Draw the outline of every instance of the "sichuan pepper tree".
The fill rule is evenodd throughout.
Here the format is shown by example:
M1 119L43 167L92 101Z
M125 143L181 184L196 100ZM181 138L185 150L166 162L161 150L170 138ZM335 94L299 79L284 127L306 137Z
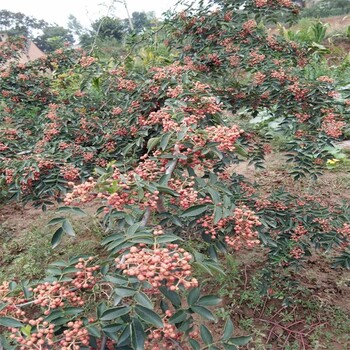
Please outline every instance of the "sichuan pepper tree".
M345 250L338 263L348 265L346 249L349 241L348 208L328 207L316 198L296 197L284 192L263 194L243 177L229 170L229 166L247 158L260 166L267 143L249 130L243 130L231 115L244 108L254 115L265 108L282 119L281 129L288 136L294 135L290 156L296 165L295 175L310 173L329 156L325 147L341 135L347 115L346 104L340 104L331 79L322 76L316 81L307 80L304 70L309 58L308 50L294 43L268 35L264 26L277 10L285 13L285 19L297 11L289 1L259 1L231 2L222 2L217 12L210 8L188 9L167 22L169 44L179 59L164 67L147 67L143 70L129 70L120 65L112 69L93 58L72 50L61 50L42 60L21 67L13 63L3 70L2 93L3 132L1 142L4 189L21 200L44 204L53 199L63 200L66 204L57 211L85 215L78 204L102 203L98 213L109 234L102 243L109 255L103 258L80 257L52 264L46 281L35 283L4 283L1 290L3 301L0 321L12 334L9 341L23 348L108 348L119 347L156 349L166 347L231 349L246 342L249 338L232 338L232 322L227 322L220 340L214 340L207 327L198 323L193 313L212 321L216 319L208 307L220 302L215 296L201 296L199 282L193 274L193 265L209 271L221 272L217 260L221 251L230 253L262 244L270 248L270 262L282 266L292 265L302 261L310 252L311 247ZM57 225L52 240L53 247L59 244L64 234L75 235L71 222L62 215L52 220L49 225ZM88 300L103 299L96 308L90 311Z

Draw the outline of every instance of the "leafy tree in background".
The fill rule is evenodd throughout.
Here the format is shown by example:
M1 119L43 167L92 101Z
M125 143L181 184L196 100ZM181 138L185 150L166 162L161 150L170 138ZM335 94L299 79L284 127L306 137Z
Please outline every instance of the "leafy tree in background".
M122 42L124 36L128 30L128 22L118 18L114 18L109 16L105 16L92 23L91 28L93 29L84 31L79 37L79 43L82 48L90 51L93 47L98 47L100 51L105 51L105 47L113 50L115 47L119 47Z
M18 35L16 36L22 35L31 38L34 36L33 31L39 30L43 30L50 25L44 20L39 20L31 16L28 16L22 13L18 12L13 12L6 10L0 10L0 31L6 32L10 35Z
M119 41L121 41L123 37L127 30L127 28L123 20L117 18L106 16L103 17L95 21L92 25L93 32L97 34L100 38L104 39L113 38Z
M150 29L152 26L156 21L156 17L154 12L137 12L137 11L132 13L132 20L134 27L134 29L136 33L140 33L146 30L146 29Z
M60 26L50 26L43 29L43 34L39 36L34 39L35 44L42 50L45 52L51 52L62 47L67 43L72 44L74 43L74 38L72 34L69 29L64 28Z
M70 17L68 26L71 28L73 33L79 35L79 43L84 49L89 50L95 45L99 48L99 53L103 52L110 55L112 51L119 50L118 48L122 43L126 35L133 33L140 34L154 26L157 20L153 12L133 12L131 18L134 27L132 32L128 19L121 19L116 17L104 16L92 23L92 30L84 30L74 16Z
M19 12L13 12L6 10L0 10L0 30L11 36L24 36L33 40L42 51L49 52L53 51L63 46L67 41L70 45L74 43L74 38L70 30L54 24L50 24L44 20L37 19ZM79 24L77 20L75 22Z
M67 22L68 28L74 35L82 35L86 30L74 15L70 14L68 18L68 24Z

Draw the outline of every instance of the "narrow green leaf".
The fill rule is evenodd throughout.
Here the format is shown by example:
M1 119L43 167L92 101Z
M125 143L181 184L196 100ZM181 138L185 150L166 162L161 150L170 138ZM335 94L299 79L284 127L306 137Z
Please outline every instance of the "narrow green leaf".
M138 319L134 318L131 324L130 323L131 342L134 350L144 350L144 345L146 337L144 330L141 323Z
M213 201L213 203L217 205L217 204L221 202L220 196L218 192L211 188L207 188L207 190L209 193Z
M191 310L196 313L208 320L216 321L216 318L211 311L206 308L202 306L191 306Z
M132 225L127 229L127 234L128 236L132 236L137 231L141 224L142 223L136 223Z
M134 296L135 301L139 304L149 309L153 309L154 307L153 303L152 302L148 296L145 293L138 291Z
M64 233L64 231L62 227L59 227L55 232L51 240L51 245L53 249L57 247L61 241L62 237L62 236Z
M86 326L86 328L90 335L95 336L93 337L100 338L101 336L101 331L97 328L91 325L87 325L89 326Z
M120 329L123 329L119 337L118 342L118 348L122 348L123 346L127 346L128 349L130 349L131 337L131 324L127 325L126 325L124 329L122 328Z
M183 310L178 310L174 315L169 318L169 323L174 324L180 323L180 322L184 321L187 317L187 313Z
M75 232L69 220L67 219L65 219L62 224L62 227L66 234L70 235L68 236L73 236L73 237L75 236Z
M159 142L160 140L160 137L155 137L150 139L149 138L147 145L147 149L149 153Z
M200 343L199 345L198 341L195 340L191 338L190 337L189 342L193 350L200 350Z
M52 322L57 319L62 318L63 314L64 313L60 310L56 310L52 311L50 315L45 318L44 320L51 323Z
M220 350L220 348L216 347L218 346L212 345L208 347L208 350Z
M173 304L173 306L177 308L177 307L181 306L181 299L177 293L173 291L170 291L168 288L164 287L160 287L159 289L164 296Z
M206 326L202 325L200 325L200 334L203 341L206 345L209 345L213 343L213 338L210 331L209 330Z
M100 318L101 321L107 321L114 320L130 312L131 308L130 306L123 306L119 307L108 309L107 310L103 312Z
M201 204L203 205L199 205L193 206L185 210L180 216L181 217L192 217L197 216L203 213L208 209L207 205Z
M63 310L64 315L77 315L83 312L84 310L83 308L73 307L68 307L64 309Z
M214 221L213 219L215 226L223 217L223 209L221 207L217 206L216 206L214 210Z
M179 195L179 194L170 188L165 186L158 185L157 188L157 190L161 193L168 194L174 197L178 197Z
M219 304L222 300L222 299L216 296L212 295L209 295L201 297L197 303L198 305L203 306L214 306Z
M76 215L83 216L87 216L87 214L82 209L78 207L62 206L57 209L56 212L68 212Z
M169 133L164 134L161 139L160 146L163 151L166 149L170 139L173 134L172 132L167 132Z
M223 344L225 350L237 350L239 349L235 346L230 344Z
M49 221L47 225L48 226L52 226L58 224L60 224L66 219L61 217L59 218L55 218Z
M200 289L198 288L192 288L190 292L187 297L187 302L189 306L191 306L195 304L198 300L200 295Z
M230 344L238 346L242 346L247 344L251 341L252 337L251 335L247 336L243 336L230 338L228 342Z
M151 324L159 328L163 328L164 327L163 322L160 316L152 310L143 306L139 305L138 304L135 308L135 311L136 313L140 318L146 322Z
M222 339L223 341L227 341L232 335L234 331L234 326L232 320L229 318L228 318L225 324Z
M161 235L156 238L157 242L157 243L161 244L163 243L167 243L176 241L180 241L184 240L182 239L178 236L171 234L164 234L166 235Z
M23 327L23 324L21 322L14 318L10 317L0 317L0 325L5 326L3 327L7 327L18 328Z
M126 287L119 287L114 289L115 294L116 294L122 297L128 297L133 296L136 292L136 290L132 288Z
M20 331L25 335L28 337L30 336L32 327L30 325L26 325L26 326L21 328Z

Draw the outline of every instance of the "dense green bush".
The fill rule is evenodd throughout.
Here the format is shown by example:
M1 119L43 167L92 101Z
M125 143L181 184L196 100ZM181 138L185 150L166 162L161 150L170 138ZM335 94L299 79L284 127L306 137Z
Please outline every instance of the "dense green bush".
M234 123L231 116L243 110L254 116L266 110L278 121L278 129L291 140L288 144L288 160L294 164L291 175L296 179L303 176L317 177L325 161L332 158L332 141L340 138L347 125L348 103L340 99L331 78L323 75L311 80L306 73L310 61L318 58L301 44L268 35L263 24L274 20L274 14L283 11L285 20L293 18L299 10L288 0L256 0L252 1L224 1L216 11L211 5L174 14L166 20L167 46L175 59L167 65L161 59L151 68L139 64L135 70L132 63L111 67L76 50L59 50L43 59L24 65L13 62L3 66L1 73L1 118L0 158L2 192L18 200L45 206L55 200L64 201L64 206L58 209L60 215L48 223L56 228L51 243L56 247L66 234L75 236L73 225L63 213L85 215L78 203L102 203L98 211L107 236L102 243L106 250L106 257L83 256L53 263L45 280L40 282L4 283L1 287L0 323L11 332L9 343L22 349L98 349L149 349L178 348L233 349L248 342L250 337L232 337L232 321L227 321L219 340L198 319L216 320L209 308L221 302L217 297L201 295L200 284L193 276L193 266L197 265L212 273L220 273L219 256L264 244L269 250L270 263L282 267L297 265L309 255L314 247L326 250L334 248L342 252L336 263L348 267L349 220L347 207L329 208L317 198L293 196L283 191L267 194L228 168L246 158L258 167L262 166L264 153L271 151L268 141ZM182 241L192 241L185 251Z

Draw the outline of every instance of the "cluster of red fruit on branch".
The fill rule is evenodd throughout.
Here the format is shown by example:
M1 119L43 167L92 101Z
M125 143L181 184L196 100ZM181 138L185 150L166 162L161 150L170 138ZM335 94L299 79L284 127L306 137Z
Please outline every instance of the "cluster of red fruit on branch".
M98 265L88 266L94 259L93 257L90 257L87 259L80 258L78 262L75 266L75 268L79 270L75 273L75 274L74 278L72 282L75 287L79 289L81 289L92 288L97 282L98 281L95 275L96 271L100 271L100 266Z
M34 304L42 307L45 309L44 314L49 315L52 309L54 309L65 306L67 302L72 305L77 306L81 306L85 304L82 298L76 294L77 293L68 286L62 283L56 282L51 283L47 282L38 285L34 288L29 289L34 293Z
M166 248L156 245L151 248L139 246L132 246L129 253L115 259L117 269L121 269L123 273L129 276L134 276L141 281L147 281L154 289L165 285L171 290L178 290L180 285L187 289L198 286L198 281L192 277L192 269L190 262L192 259L192 255L176 244L168 244Z
M38 317L40 318L28 320L27 323L31 328L31 332L30 336L24 335L22 333L18 328L12 328L10 338L16 341L20 345L19 350L29 350L33 349L42 350L48 350L52 348L55 344L54 339L54 329L55 325L45 321L43 317Z
M227 245L232 247L237 250L243 247L251 248L255 246L260 244L260 240L258 238L258 233L255 228L258 226L262 225L257 215L251 210L247 206L243 205L243 206L235 208L233 217L235 225L234 226L235 235L231 236L225 236L225 241Z

